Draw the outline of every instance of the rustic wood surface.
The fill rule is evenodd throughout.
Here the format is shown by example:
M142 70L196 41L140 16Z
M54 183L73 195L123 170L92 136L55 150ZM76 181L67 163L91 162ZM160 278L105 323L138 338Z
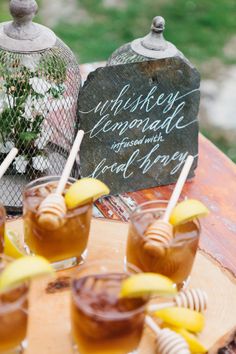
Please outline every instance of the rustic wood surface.
M46 289L49 279L36 280L32 285L30 300L30 315L28 335L29 346L25 354L72 354L70 331L70 295L68 289L50 294L46 293ZM203 252L199 250L192 274L191 286L199 287L207 291L209 298L209 307L205 314L206 320L206 325L204 330L200 336L201 340L208 349L221 336L234 327L236 316L236 299L235 295L236 287L236 281L230 274L222 269L210 258ZM128 231L128 224L115 221L93 219L88 248L88 260L101 259L123 259L125 253L126 239ZM154 347L153 336L147 329L141 343L139 354L154 354ZM8 226L19 231L22 230L22 223L19 219L18 221L9 222ZM70 276L70 271L58 273L58 276Z

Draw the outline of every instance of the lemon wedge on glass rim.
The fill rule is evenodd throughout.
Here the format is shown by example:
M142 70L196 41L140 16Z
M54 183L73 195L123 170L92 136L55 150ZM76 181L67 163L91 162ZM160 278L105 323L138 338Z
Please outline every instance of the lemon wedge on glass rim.
M141 297L147 295L174 296L177 292L174 286L174 283L168 278L162 275L154 273L146 273L140 273L132 275L126 279L122 283L121 288L119 296L122 297Z
M177 204L177 205L173 210L170 217L170 222L174 227L192 220L197 217L207 216L205 215L209 214L209 211L204 204L197 200L193 199L187 199L183 201Z
M24 248L24 244L23 235L22 235L16 231L8 228L5 228L4 241L4 254L12 258L14 258L16 259L26 255L26 252Z
M97 179L93 178L82 178L70 186L65 195L65 202L68 209L72 209L91 201L93 202L94 201L104 195L106 195L110 193L110 191L108 187L101 181Z
M26 281L36 277L44 275L53 274L54 270L50 263L43 257L39 256L26 256L18 259L8 264L5 268L0 274L0 293L8 290L17 286Z

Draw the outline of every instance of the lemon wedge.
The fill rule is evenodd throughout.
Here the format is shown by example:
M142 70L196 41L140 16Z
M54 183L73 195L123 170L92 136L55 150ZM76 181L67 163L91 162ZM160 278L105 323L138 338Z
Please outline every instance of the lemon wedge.
M0 274L0 292L2 292L12 288L26 281L35 277L48 274L52 274L54 271L52 267L48 261L44 258L40 256L26 256L18 259L8 264L4 270Z
M4 241L4 254L12 258L14 258L16 259L26 255L26 251L24 249L24 245L23 236L19 233L13 230L5 228Z
M206 208L204 204L197 200L193 199L188 199L181 202L174 208L174 209L170 217L170 223L175 226L179 225L194 219L194 218L204 216L208 214L209 214L209 210Z
M91 201L94 201L104 195L106 195L110 193L110 191L108 187L101 181L97 179L91 178L84 178L80 180L79 180L70 186L68 190L65 195L65 202L68 208L68 209L72 209Z
M176 290L174 287L174 283L168 278L162 275L153 273L137 273L139 274L132 275L128 278L123 281L121 286L120 297L141 297L147 295L157 295L166 296L176 294Z
M174 326L186 329L192 332L201 332L203 328L205 323L204 317L201 313L185 308L174 307L170 308L167 308L159 310L154 313L154 315L161 319L166 323Z
M191 353L207 353L207 350L203 345L198 339L197 337L185 329L171 326L168 326L168 329L169 328L181 335L186 341L188 344L191 351Z

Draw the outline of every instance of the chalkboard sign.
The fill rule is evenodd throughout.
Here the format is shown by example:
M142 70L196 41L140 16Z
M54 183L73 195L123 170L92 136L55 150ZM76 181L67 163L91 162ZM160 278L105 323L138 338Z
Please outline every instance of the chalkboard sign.
M80 126L86 132L81 148L81 175L97 178L105 182L110 188L112 194L137 190L172 183L176 181L188 154L194 155L195 159L190 175L191 178L197 165L198 147L198 121L197 117L199 106L200 94L199 89L200 79L198 71L187 61L179 57L100 68L90 74L79 95L79 114Z

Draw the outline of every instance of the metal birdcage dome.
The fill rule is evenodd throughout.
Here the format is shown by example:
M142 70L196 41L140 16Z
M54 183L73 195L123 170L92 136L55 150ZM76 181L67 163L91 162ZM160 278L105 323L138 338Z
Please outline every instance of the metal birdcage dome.
M145 36L141 38L136 39L129 43L127 43L115 50L109 58L107 62L107 66L139 62L143 62L149 60L154 60L167 58L175 56L183 56L183 54L171 43L164 38L163 33L165 29L165 22L164 18L160 16L154 17L151 25L151 29L150 33Z
M41 25L31 22L38 9L37 3L33 0L10 0L10 10L14 21L0 24L0 163L13 146L18 148L19 152L14 162L0 183L1 200L9 212L20 212L22 203L22 190L26 183L35 178L46 175L60 175L62 171L78 127L77 114L77 101L81 81L79 67L74 55L68 47L49 29ZM73 173L75 178L79 175L78 167L75 167Z

